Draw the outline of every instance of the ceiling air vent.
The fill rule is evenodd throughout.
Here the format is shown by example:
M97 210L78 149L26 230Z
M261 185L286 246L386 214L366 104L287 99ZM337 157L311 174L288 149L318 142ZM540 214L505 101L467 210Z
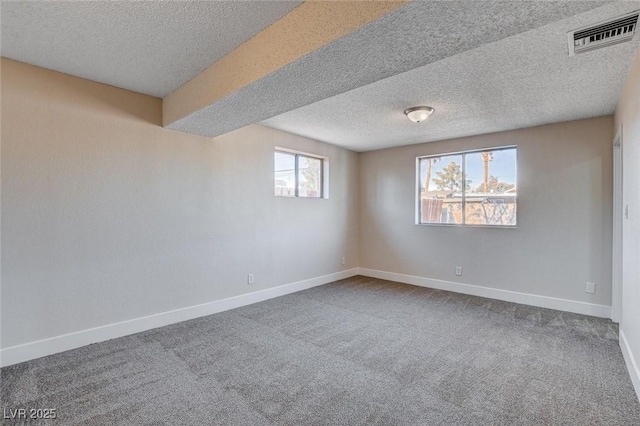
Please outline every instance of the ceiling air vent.
M638 23L639 11L631 13L607 22L593 26L572 31L568 33L569 56L590 51L597 49L631 40L635 35Z

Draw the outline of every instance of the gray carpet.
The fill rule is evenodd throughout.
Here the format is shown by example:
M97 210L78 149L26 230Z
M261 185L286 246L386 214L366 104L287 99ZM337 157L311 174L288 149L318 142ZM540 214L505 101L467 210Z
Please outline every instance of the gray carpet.
M618 326L606 320L361 277L356 277L234 310L89 346L2 369L2 408L56 408L59 420L50 424L104 425L133 424L323 425L330 424L363 425L640 425L640 409L617 342Z

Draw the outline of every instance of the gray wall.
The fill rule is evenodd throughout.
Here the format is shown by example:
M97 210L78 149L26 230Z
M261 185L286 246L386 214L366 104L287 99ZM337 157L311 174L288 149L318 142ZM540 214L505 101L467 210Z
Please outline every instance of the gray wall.
M161 128L161 100L4 59L2 63L2 342L2 348L194 305L361 266L367 268L605 305L611 305L611 159L612 117L605 117L494 134L358 154L318 142L254 125L211 140ZM414 225L415 187L415 156L511 144L519 145L519 208L518 229L460 228ZM330 157L330 196L329 200L277 198L273 196L273 147L277 145ZM598 283L594 296L583 292L586 280ZM257 283L248 287L245 274L254 272ZM454 276L454 265L464 266L463 277ZM339 265L343 254L348 264Z
M357 227L357 153L259 126L251 126L212 140L161 128L161 100L4 59L2 59L2 311L2 348L193 305L332 273L358 266ZM329 200L276 198L273 194L273 149L275 145L316 153L330 158L330 196ZM247 273L255 273L255 285L247 286ZM343 254L348 264L340 265Z
M601 117L519 130L369 152L360 155L360 266L365 268L603 305L611 305L611 285L612 117ZM415 225L415 164L417 156L499 146L518 145L518 229L506 229ZM596 294L585 294L585 281L596 282ZM455 265L463 266L463 277L455 276Z

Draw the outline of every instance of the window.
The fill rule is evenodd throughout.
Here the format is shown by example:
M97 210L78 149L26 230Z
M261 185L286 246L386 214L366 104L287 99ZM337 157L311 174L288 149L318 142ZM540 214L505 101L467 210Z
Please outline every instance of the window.
M516 226L517 198L516 147L502 147L491 149L422 157L417 158L418 195L417 200L417 224L438 224L480 226Z
M319 198L326 197L324 186L326 159L308 154L280 149L276 149L274 157L274 187L276 196Z

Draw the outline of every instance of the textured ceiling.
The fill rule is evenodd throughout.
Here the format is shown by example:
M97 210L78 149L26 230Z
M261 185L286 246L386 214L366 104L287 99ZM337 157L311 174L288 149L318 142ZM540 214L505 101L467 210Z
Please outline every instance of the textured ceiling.
M604 2L550 1L415 1L313 52L221 100L169 125L171 129L209 136L215 136L357 88L461 53L601 6ZM300 122L294 130L302 134L307 122ZM325 134L306 133L321 140Z
M38 2L34 1L1 1L1 56L146 94L163 98L216 61L295 8L302 1L199 1L177 2L145 1L99 1L95 2L77 1Z
M217 101L171 124L169 128L213 137L255 122L360 151L512 129L612 113L640 37L629 43L568 58L565 32L640 8L640 2L573 1L424 1L412 2L316 50ZM2 56L162 98L296 7L302 2L231 1L133 2L1 2ZM405 108L421 104L432 105L437 111L422 125L409 122L402 113Z
M567 53L567 31L597 23L640 8L640 2L620 2L606 5L569 18L499 40L324 100L264 121L263 125L310 137L359 151L363 151L493 132L590 117L612 114L639 42L638 35L630 42L571 57ZM416 105L429 105L436 108L435 113L424 123L412 123L403 114L403 109Z

